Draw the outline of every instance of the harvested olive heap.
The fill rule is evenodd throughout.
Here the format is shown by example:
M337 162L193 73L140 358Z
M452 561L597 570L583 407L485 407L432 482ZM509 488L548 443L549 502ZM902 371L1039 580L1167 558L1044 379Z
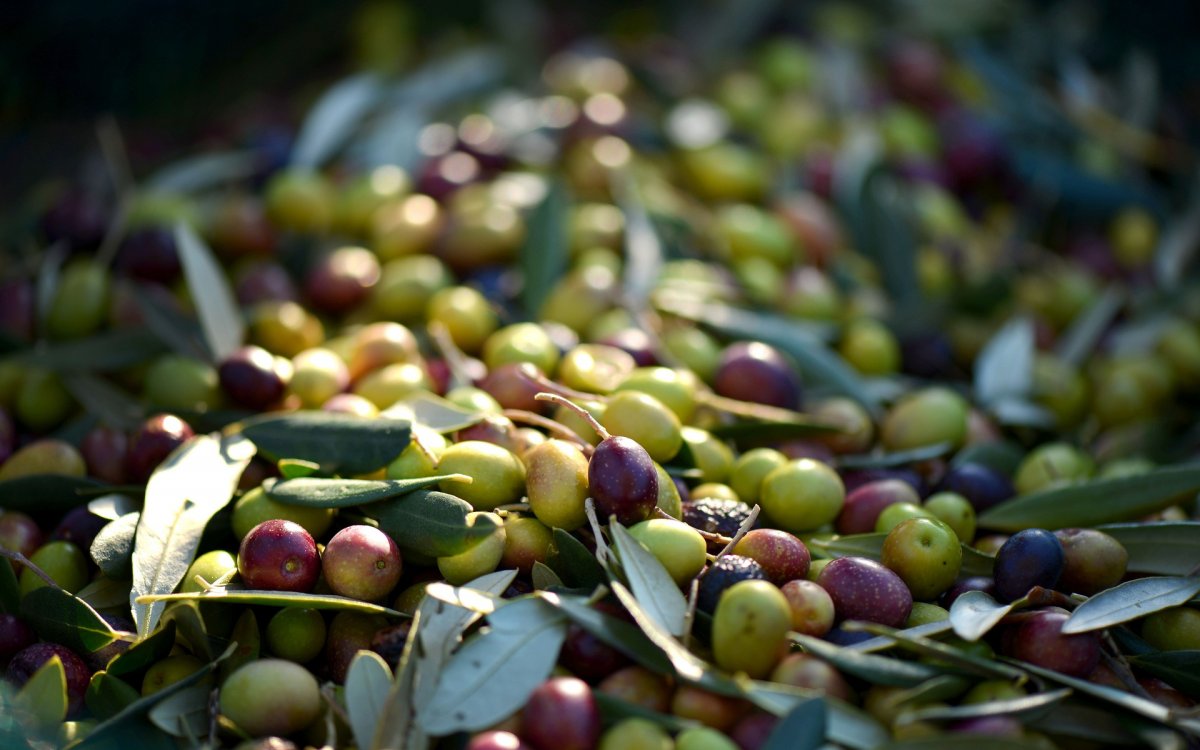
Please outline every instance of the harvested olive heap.
M434 54L404 75L354 75L318 98L281 163L260 148L194 155L113 189L84 181L37 194L28 237L45 251L6 265L0 308L0 748L529 748L533 750L789 748L1194 746L1200 736L1200 522L1194 520L1200 481L1200 291L1193 265L1197 213L1177 191L1196 157L1169 132L1116 125L1054 90L1015 80L986 47L854 34L835 23L814 42L775 36L707 74L671 63L685 50L630 44L557 53L524 80L493 49Z

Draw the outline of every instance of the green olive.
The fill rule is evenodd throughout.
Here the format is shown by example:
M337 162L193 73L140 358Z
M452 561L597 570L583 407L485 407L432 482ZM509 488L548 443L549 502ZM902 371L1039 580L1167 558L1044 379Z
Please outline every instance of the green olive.
M610 433L630 438L639 443L649 454L652 459L661 463L668 461L677 454L683 443L682 426L678 417L660 401L652 396L635 391L620 391L611 397L600 422Z

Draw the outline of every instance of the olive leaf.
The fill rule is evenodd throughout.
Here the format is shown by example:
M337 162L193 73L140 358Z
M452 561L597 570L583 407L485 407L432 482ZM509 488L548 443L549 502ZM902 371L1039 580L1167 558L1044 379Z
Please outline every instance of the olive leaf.
M763 746L764 750L814 750L824 745L827 727L826 722L827 709L824 701L818 697L800 702L779 721L772 730Z
M118 714L141 697L141 693L125 681L104 671L100 671L92 675L85 696L85 704L89 710L101 720L110 718Z
M365 509L368 516L374 519L382 530L391 536L402 549L412 550L427 556L438 557L459 554L493 533L497 524L490 515L482 515L467 519L472 509L469 503L453 495L435 490L421 490L390 501L375 503Z
M679 588L660 561L620 524L614 521L610 526L614 546L634 597L650 617L669 634L677 637L683 635L688 605Z
M132 499L127 495L112 493L95 498L87 503L88 512L93 515L110 521L114 521L121 517L138 510L140 505L134 503Z
M1073 321L1056 343L1055 353L1060 360L1073 366L1079 367L1093 351L1125 302L1125 294L1119 287L1109 286L1088 308Z
M897 647L897 640L891 637L878 636L857 642L843 647L847 650L864 653L872 653L889 650ZM952 627L949 619L937 620L897 631L905 635L927 637L938 636L951 631Z
M194 685L165 698L150 709L147 716L152 724L171 736L183 738L203 736L208 728L209 721L211 688L204 685Z
M1091 527L1099 524L1119 522L1153 513L1177 502L1180 495L1200 489L1200 464L1192 463L1161 468L1142 475L1090 480L1022 495L993 506L979 515L978 522L981 528L1012 532L1031 527L1054 529L1073 527Z
M198 434L172 452L152 474L146 488L146 499L135 537L133 560L133 585L129 595L134 619L143 638L153 631L165 606L162 601L138 601L141 597L167 594L175 589L183 578L196 553L204 529L211 517L228 504L242 474L255 452L254 445L237 434L219 438Z
M1026 317L1017 317L1007 323L990 339L977 356L974 367L974 393L980 403L989 407L1006 399L1023 399L1028 397L1032 389L1035 346L1033 321Z
M531 580L535 590L544 590L552 588L561 587L565 585L561 578L556 574L552 568L540 561L535 561L531 569Z
M220 362L228 357L243 344L245 333L245 325L228 279L212 252L196 232L184 221L175 226L175 240L186 283L204 333L205 339L215 361Z
M932 666L947 666L956 672L970 674L986 678L1011 680L1019 682L1025 681L1026 677L1020 670L931 639L915 635L908 631L894 629L874 623L854 622L842 625L849 631L862 631L894 639L900 648L923 657Z
M414 427L423 427L442 434L453 432L472 426L484 418L485 413L464 408L448 400L430 392L421 390L408 396L382 412L381 416L388 418L409 420Z
M1031 664L1020 662L1019 667L1046 680L1061 684L1074 690L1127 710L1153 721L1174 726L1185 723L1174 718L1172 710L1163 704L1111 687L1076 678Z
M14 709L30 716L38 727L49 728L62 723L66 717L68 706L67 686L65 670L60 657L56 654L50 657L29 679L17 693L13 700Z
M132 512L106 524L95 537L89 551L91 558L104 574L112 578L129 578L132 572L132 559L135 533L140 516L140 512Z
M56 474L33 474L0 481L0 508L24 512L36 517L50 515L60 516L83 503L81 492L107 487L104 483L89 478Z
M15 572L11 564L6 558L0 561L0 614L18 614L21 600L19 585Z
M325 471L361 474L376 470L393 461L409 443L411 427L408 421L365 417L324 411L298 411L284 414L268 414L252 418L242 424L241 433L255 444L264 455L273 460L288 458L317 462Z
M1094 595L1074 610L1062 628L1064 634L1073 634L1096 630L1136 619L1155 612L1185 604L1200 592L1200 577L1149 577L1128 581Z
M1073 693L1069 688L1055 690L1019 697L953 706L932 706L917 708L906 713L906 720L917 721L921 720L938 721L959 720L995 716L1011 716L1023 719L1033 719L1046 714L1048 710L1060 703Z
M661 241L641 199L637 186L629 172L613 172L613 186L618 204L625 218L625 234L624 239L625 261L622 282L625 306L637 316L646 311L650 295L659 277L663 263L663 250Z
M801 703L815 699L822 699L826 706L826 737L830 742L858 750L872 750L883 746L890 735L887 729L868 713L840 700L824 695L820 692L769 682L743 679L739 684L740 694L759 708L782 718Z
M1130 663L1139 670L1161 679L1190 697L1200 696L1200 650L1178 650L1166 652L1159 652L1129 657Z
M956 635L964 640L974 642L983 637L1014 609L1016 603L1001 604L984 591L968 591L956 598L950 609L949 620Z
M1200 190L1194 186L1186 212L1172 218L1159 240L1153 262L1154 276L1159 285L1167 289L1175 288L1185 276L1185 271L1195 254L1200 241Z
M213 640L209 635L205 618L201 615L198 604L192 601L170 602L164 612L161 622L175 622L178 638L194 655L203 660L210 660L215 652Z
M461 474L447 474L413 479L362 480L358 479L333 479L309 477L300 477L264 483L264 489L271 498L286 505L314 508L342 508L368 504L433 487L444 481L472 482L471 477Z
M687 729L703 726L700 722L659 712L600 690L593 690L593 697L599 709L602 722L607 726L629 718L645 719L670 732L681 732Z
M95 610L119 609L128 605L128 596L131 584L128 580L111 579L100 573L92 581L77 592L76 596Z
M135 601L142 605L176 602L217 603L236 605L257 605L281 607L301 607L326 610L346 610L397 617L404 617L403 613L377 604L330 594L316 594L303 592L243 589L232 586L216 586L203 591L138 596Z
M840 468L852 469L889 468L924 461L940 457L950 452L954 446L949 443L936 443L908 450L889 453L848 455L836 457L836 465Z
M345 702L354 738L359 748L369 748L380 720L392 682L392 673L384 660L373 651L361 650L352 659L345 681Z
M1143 573L1162 575L1185 575L1200 564L1200 521L1167 521L1162 522L1112 524L1100 525L1095 528L1113 537L1123 546L1128 554L1127 570Z
M56 587L44 586L29 592L22 598L20 606L21 615L40 637L46 640L63 645L80 653L90 653L108 645L122 637L93 608L75 596L64 590Z
M488 617L489 627L468 641L450 658L442 672L433 697L417 717L423 732L434 735L443 735L458 731L476 731L495 724L518 710L527 700L529 696L552 672L567 631L565 617L539 598L529 598L515 601L497 610Z
M69 341L48 343L1 358L0 362L15 362L61 373L72 372L111 372L144 362L163 352L166 348L156 335L144 328L118 328L85 338Z
M381 78L373 73L359 73L338 81L326 91L308 113L301 127L293 148L290 162L293 167L303 169L317 169L344 145L346 141L364 119L377 105L385 91Z
M553 532L551 550L546 562L547 566L562 579L565 584L574 588L594 590L596 586L603 584L606 580L604 570L595 556L575 537L562 529L554 528Z
M536 318L540 313L544 302L567 269L569 260L568 221L571 201L568 190L561 179L555 179L547 187L545 197L534 209L528 220L528 229L525 241L519 252L518 264L522 272L523 283L521 291L522 306L529 317Z
M142 188L150 192L182 195L200 192L251 177L260 169L260 157L252 151L231 151L199 154L176 161L160 169L142 182Z
M575 624L599 640L621 652L642 666L657 674L669 674L673 666L661 648L656 645L636 626L588 605L585 599L548 592L541 592L541 598L559 609Z
M841 671L875 684L905 687L912 687L939 675L942 671L930 666L841 648L826 641L798 633L789 633L789 639Z
M169 620L148 637L135 643L112 659L106 667L106 672L113 677L122 677L134 675L141 672L153 664L167 657L175 646L176 634L176 623Z
M215 357L208 343L205 339L203 328L197 321L186 315L169 301L161 300L157 295L142 292L135 294L135 301L145 325L164 345L182 356L205 361L214 361Z
M96 416L107 426L128 431L134 431L144 417L143 408L134 397L109 381L87 373L67 373L62 376L62 383L71 395L87 412Z

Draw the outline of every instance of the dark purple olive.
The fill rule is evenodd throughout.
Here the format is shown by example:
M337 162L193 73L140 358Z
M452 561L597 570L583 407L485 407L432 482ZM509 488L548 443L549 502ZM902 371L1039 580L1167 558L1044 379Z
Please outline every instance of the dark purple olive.
M164 227L148 227L132 231L122 244L117 259L117 268L130 277L138 280L169 284L177 279L181 271L180 259L172 230Z
M964 463L950 468L937 486L938 491L954 492L963 496L970 502L978 513L1011 498L1015 493L1013 485L1008 477L986 465L974 463Z
M219 378L222 389L231 400L249 409L260 411L275 403L283 396L286 385L277 368L275 358L269 351L257 346L244 346L233 353L221 363L218 369Z
M626 352L632 356L637 366L641 367L654 366L660 364L654 351L654 344L647 333L639 328L625 328L607 336L600 343L618 348Z
M738 342L727 347L722 354L714 380L714 388L720 395L739 400L791 409L798 408L801 397L801 382L795 367L777 349L760 342Z
M184 421L176 416L168 414L159 414L148 418L132 440L126 458L126 472L129 480L139 484L147 481L157 466L176 448L194 435L192 428Z
M80 451L87 466L89 475L113 484L124 484L126 477L125 466L129 443L129 436L124 432L104 425L100 425L87 432L80 444Z
M536 400L535 395L545 389L537 383L544 375L536 365L526 363L507 363L494 368L478 382L478 387L488 393L504 408L538 412L547 411L547 403Z
M298 297L296 286L286 270L280 265L272 261L256 261L247 264L238 271L235 277L235 293L239 304L248 307L264 301L296 301Z
M16 449L17 441L16 430L15 425L9 413L4 407L0 407L0 464L3 464Z
M652 513L657 504L658 490L658 478L655 466L647 451L634 440L621 436L613 436L602 441L596 447L588 467L589 488L596 505L597 512L601 519L607 519L610 515L615 516L620 523L628 525L644 520Z
M998 550L994 567L995 592L997 600L1009 602L1024 596L1034 585L1052 589L1057 584L1065 565L1065 554L1061 543L1054 534L1044 529L1024 529L1011 536Z
M84 697L91 677L91 672L85 663L76 653L64 646L58 644L42 642L30 645L13 656L6 671L6 678L18 687L22 686L47 662L54 656L59 656L65 671L68 702L68 715L76 715L83 706Z
M87 505L75 507L66 513L50 535L50 541L68 541L85 551L90 548L95 537L109 521L91 513Z
M0 664L4 664L17 653L36 642L37 636L31 627L25 622L13 614L3 613L0 617Z
M992 578L984 576L977 576L960 579L939 597L938 604L944 608L949 609L957 598L970 591L982 591L990 595L994 593L994 582Z
M93 248L101 242L107 230L112 212L103 197L95 192L73 187L58 199L42 217L41 226L43 233L50 242L62 241L71 247L80 249Z

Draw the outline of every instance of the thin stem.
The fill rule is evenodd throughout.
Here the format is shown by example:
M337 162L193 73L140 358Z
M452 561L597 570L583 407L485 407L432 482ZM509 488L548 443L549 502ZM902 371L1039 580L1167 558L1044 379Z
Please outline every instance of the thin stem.
M546 401L558 404L574 411L592 427L603 440L611 439L611 435L586 409L556 393L541 392L535 395L535 399L541 401Z
M575 390L554 381L539 373L534 375L521 369L518 374L525 379L541 387L545 392L554 393L569 399L606 403L610 398L604 395Z
M25 556L19 552L0 547L0 556L8 559L20 565L24 566L40 578L48 585L54 588L62 589L60 585L43 570L32 562Z
M730 539L726 545L718 555L718 559L729 553L736 545L753 527L761 511L760 505L755 504L747 517L742 523L732 539Z
M584 453L589 456L594 449L592 445L572 429L558 422L533 412L517 409L505 409L502 414L514 422L539 427L570 442L577 444Z

